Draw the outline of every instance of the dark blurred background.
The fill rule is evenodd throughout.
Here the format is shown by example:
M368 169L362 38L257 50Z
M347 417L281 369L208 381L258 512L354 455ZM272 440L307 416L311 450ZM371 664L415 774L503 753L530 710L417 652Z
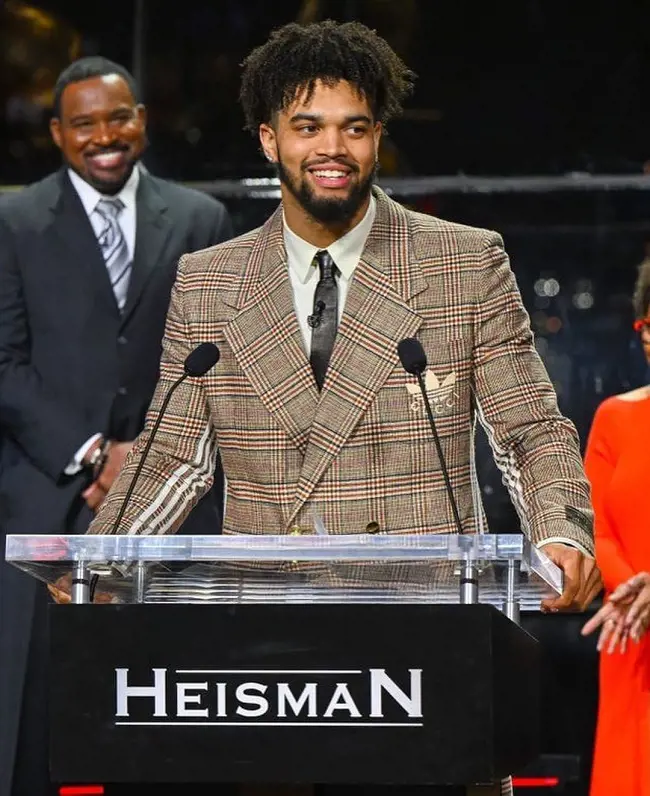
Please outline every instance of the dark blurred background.
M60 164L47 130L54 78L69 62L82 55L101 54L124 64L134 72L149 110L151 144L144 163L159 176L191 183L225 200L240 233L265 221L280 194L254 140L242 130L243 120L237 103L240 63L251 48L265 41L271 29L292 20L359 19L382 34L418 74L417 90L402 118L392 123L381 150L381 182L394 197L412 207L456 221L496 229L503 234L536 334L536 343L556 387L562 410L575 422L584 446L595 407L606 397L644 383L647 369L632 328L631 292L637 266L650 250L650 4L631 0L501 0L495 3L458 0L190 0L168 4L155 0L115 0L102 4L74 0L0 1L0 192L41 178ZM544 724L547 752L567 752L567 739L576 734L582 778L565 792L586 793L595 695L595 651L576 647L577 625L553 635L545 650L562 670L563 686L546 692L552 704ZM478 464L492 530L507 532L519 527L482 439Z
M210 180L225 176L259 175L261 167L255 143L241 132L242 116L236 104L240 62L252 47L263 42L272 28L293 20L358 19L378 30L419 75L417 91L405 115L391 126L391 141L384 154L386 173L448 176L460 173L489 175L562 174L571 171L639 173L648 155L647 134L650 112L646 96L650 71L650 5L633 0L571 0L500 0L496 3L478 3L473 0L294 0L185 0L182 4L140 0L114 0L105 4L67 0L6 1L2 4L2 130L3 154L0 173L3 182L20 183L36 178L58 163L44 133L53 79L72 56L99 53L130 66L140 80L151 115L152 160L165 176L185 180Z

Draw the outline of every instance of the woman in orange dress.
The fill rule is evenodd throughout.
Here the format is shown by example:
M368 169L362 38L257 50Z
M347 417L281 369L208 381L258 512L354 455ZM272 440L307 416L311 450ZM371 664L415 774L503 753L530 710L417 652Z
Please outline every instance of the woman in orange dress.
M607 596L603 607L583 630L586 635L600 625L600 698L590 796L650 796L650 635L645 632L650 622L650 461L650 385L604 401L597 410L587 444L585 468L592 487L592 498L595 515L596 558L604 580ZM635 294L636 328L639 333L646 357L650 363L650 262L644 262L640 267Z

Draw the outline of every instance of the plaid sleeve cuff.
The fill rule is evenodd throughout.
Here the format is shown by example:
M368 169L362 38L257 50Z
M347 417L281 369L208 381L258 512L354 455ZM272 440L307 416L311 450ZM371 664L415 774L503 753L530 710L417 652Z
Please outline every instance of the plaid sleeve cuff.
M593 554L587 550L584 546L574 540L563 537L551 537L543 540L535 545L539 549L548 544L563 544L577 549L585 555L589 557L593 557Z

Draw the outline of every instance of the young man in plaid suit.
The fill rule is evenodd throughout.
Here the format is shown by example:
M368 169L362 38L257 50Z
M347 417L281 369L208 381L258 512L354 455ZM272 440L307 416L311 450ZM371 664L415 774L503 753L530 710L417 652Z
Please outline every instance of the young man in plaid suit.
M316 512L330 533L457 532L423 404L414 393L416 382L400 365L396 346L403 338L418 337L430 362L426 377L464 533L477 532L481 510L471 484L474 418L483 423L527 535L565 571L566 592L545 609L584 608L600 590L600 577L593 560L592 512L575 429L559 412L553 388L534 347L528 320L499 235L408 211L373 185L383 124L399 112L415 78L383 39L359 24L326 22L303 27L293 24L278 30L245 60L241 97L249 130L259 137L265 156L278 167L283 202L264 226L229 242L181 258L167 321L160 381L146 427L89 532L109 534L161 403L192 349L205 339L219 345L221 360L205 377L186 381L173 396L118 532L150 534L173 533L210 483L218 448L228 483L223 533L284 533L310 526Z
M187 380L173 395L119 533L172 534L210 484L215 455L219 448L228 482L224 526L225 533L283 533L310 526L316 512L331 533L386 532L457 532L422 403L413 392L415 381L400 365L396 346L403 338L418 337L428 357L427 381L464 531L477 532L480 522L471 485L472 433L475 417L484 425L526 534L565 570L568 590L548 608L585 608L601 587L593 561L592 512L575 429L558 411L555 394L533 344L529 322L499 235L409 211L374 186L381 129L412 89L414 76L383 39L360 24L327 22L302 27L293 23L277 31L245 60L241 96L249 130L259 136L264 155L277 166L283 203L260 229L181 259L167 321L160 379L146 428L89 532L109 533L162 400L191 350L205 339L219 345L221 360L204 378Z

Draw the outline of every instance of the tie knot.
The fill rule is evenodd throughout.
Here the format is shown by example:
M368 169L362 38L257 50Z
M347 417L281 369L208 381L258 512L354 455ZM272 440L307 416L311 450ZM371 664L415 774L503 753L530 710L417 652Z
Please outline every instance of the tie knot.
M118 198L102 198L97 203L96 208L99 213L105 217L109 217L113 219L117 219L118 215L124 207L124 204L122 200Z
M316 253L315 258L319 267L321 280L333 280L338 271L337 267L328 251L326 250L321 250Z

